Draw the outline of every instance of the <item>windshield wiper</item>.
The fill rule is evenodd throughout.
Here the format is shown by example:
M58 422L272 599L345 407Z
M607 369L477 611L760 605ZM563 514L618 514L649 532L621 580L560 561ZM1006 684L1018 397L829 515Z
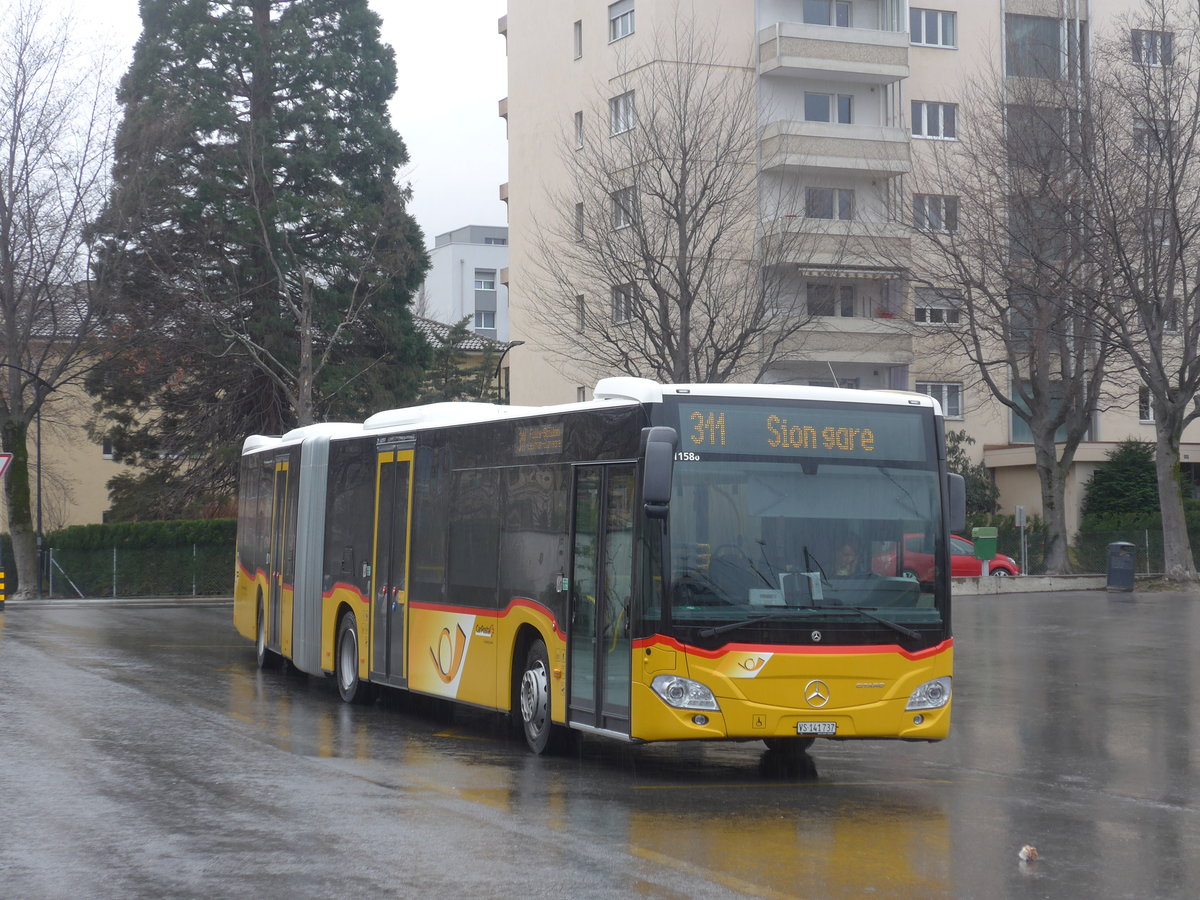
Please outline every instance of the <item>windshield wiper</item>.
M698 634L701 637L709 637L742 627L773 618L775 614L764 614L743 620L712 627L701 630Z
M869 611L861 607L844 605L830 608L838 610L854 611L871 619L885 625L894 630L914 640L919 640L921 636L920 633L885 617L879 615Z

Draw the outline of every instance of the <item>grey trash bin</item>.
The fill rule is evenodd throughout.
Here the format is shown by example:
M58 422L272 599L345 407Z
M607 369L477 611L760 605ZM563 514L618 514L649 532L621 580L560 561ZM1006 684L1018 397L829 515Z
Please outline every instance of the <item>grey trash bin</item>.
M1115 542L1108 544L1107 565L1107 590L1114 591L1133 591L1136 564L1136 548L1134 544L1126 542Z

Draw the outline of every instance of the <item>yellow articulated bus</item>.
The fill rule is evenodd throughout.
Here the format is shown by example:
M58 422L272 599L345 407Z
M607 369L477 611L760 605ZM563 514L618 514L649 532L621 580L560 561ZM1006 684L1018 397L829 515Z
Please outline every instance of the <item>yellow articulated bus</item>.
M963 481L945 470L943 418L935 401L925 395L777 385L664 385L633 377L600 380L592 401L543 408L454 403L381 412L363 423L314 425L277 437L252 436L243 445L234 614L237 631L256 642L259 665L266 667L286 658L305 673L333 676L343 700L362 703L379 687L403 689L511 714L538 754L584 731L626 741L759 739L782 751L806 749L816 737L939 740L948 734L952 675L948 534L963 518ZM904 541L922 534L936 562L927 582L899 569Z

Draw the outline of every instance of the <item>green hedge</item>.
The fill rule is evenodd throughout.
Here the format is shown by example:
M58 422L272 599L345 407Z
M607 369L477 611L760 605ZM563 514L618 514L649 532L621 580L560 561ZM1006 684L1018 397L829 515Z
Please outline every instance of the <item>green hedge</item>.
M93 597L198 596L229 595L232 591L235 557L236 519L137 522L74 526L43 536L45 574L43 581L47 595L65 597ZM18 587L9 534L0 535L0 551L7 574L7 589L10 597Z
M198 545L233 545L236 537L236 519L132 522L73 526L44 536L44 545L62 549L89 550L120 548L162 548Z

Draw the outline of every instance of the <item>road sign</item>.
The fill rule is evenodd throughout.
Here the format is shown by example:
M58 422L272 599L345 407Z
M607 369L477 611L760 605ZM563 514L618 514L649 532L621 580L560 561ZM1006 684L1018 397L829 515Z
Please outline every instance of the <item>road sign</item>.
M0 477L3 477L13 458L13 453L0 453Z

